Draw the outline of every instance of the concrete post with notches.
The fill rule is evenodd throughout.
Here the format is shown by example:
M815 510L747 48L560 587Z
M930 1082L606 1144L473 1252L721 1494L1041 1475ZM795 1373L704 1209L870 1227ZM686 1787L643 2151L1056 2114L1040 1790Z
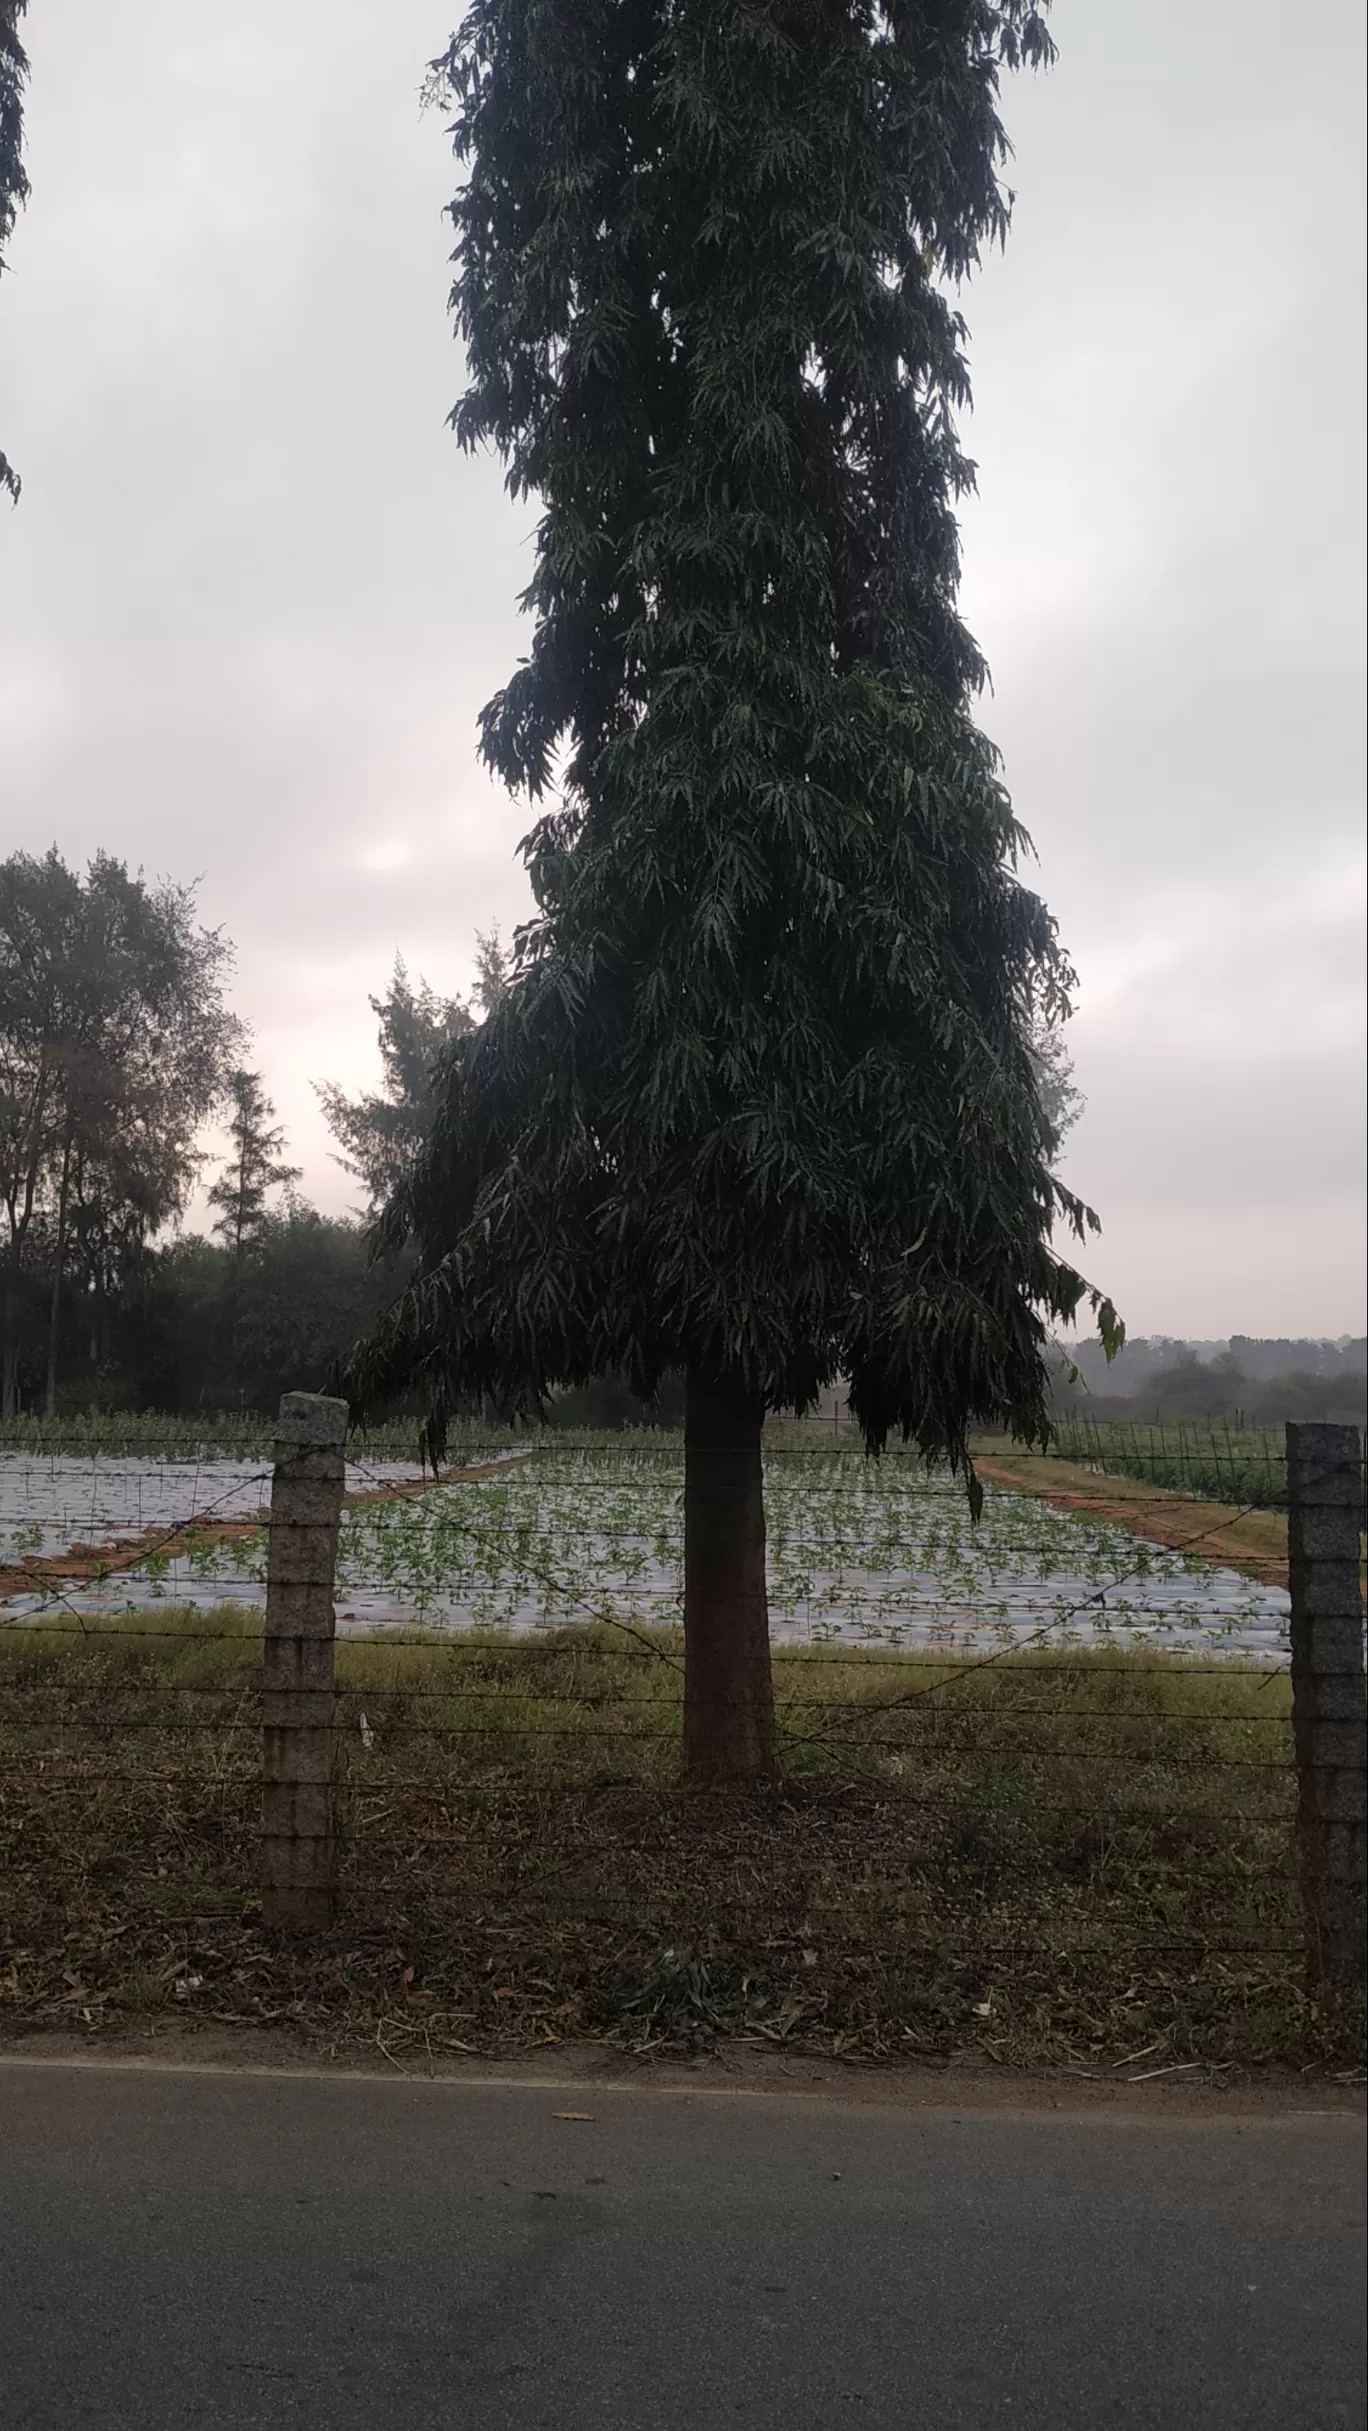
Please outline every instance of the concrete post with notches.
M1287 1423L1286 1434L1293 1724L1298 1781L1298 1851L1311 1973L1328 1981L1351 1982L1361 1977L1365 1961L1365 1900L1368 1889L1368 1700L1365 1695L1364 1610L1360 1576L1364 1489L1361 1438L1357 1427L1325 1423Z
M334 1646L335 1632L334 1582L345 1478L344 1446L349 1410L343 1400L307 1393L283 1395L277 1425L270 1511L263 1660L263 1801L259 1877L264 1922L293 1930L326 1927L333 1915L336 1881L333 1781L335 1738Z

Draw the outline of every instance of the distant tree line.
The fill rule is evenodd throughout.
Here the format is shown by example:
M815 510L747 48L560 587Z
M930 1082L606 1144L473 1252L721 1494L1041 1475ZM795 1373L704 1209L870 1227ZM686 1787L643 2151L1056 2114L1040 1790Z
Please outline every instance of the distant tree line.
M1168 1338L1142 1338L1127 1345L1107 1372L1088 1345L1078 1346L1057 1367L1054 1401L1061 1414L1151 1422L1209 1420L1254 1427L1276 1427L1289 1420L1327 1420L1362 1425L1368 1412L1368 1340L1348 1337L1334 1340L1232 1336L1228 1342L1189 1342ZM1070 1365L1079 1371L1076 1382L1067 1372Z
M441 996L397 961L385 993L375 996L381 1085L354 1096L329 1080L316 1087L342 1165L357 1181L361 1203L354 1217L328 1217L307 1203L243 1026L223 1001L232 948L195 919L193 889L148 882L105 853L78 874L54 850L41 859L18 853L0 865L0 1370L3 1414L117 1407L270 1409L284 1389L315 1386L386 1310L407 1277L403 1261L373 1263L369 1230L427 1139L444 1052L488 1017L508 986L509 958L497 934L478 935L472 1000ZM1056 1377L1056 1408L1149 1419L1209 1418L1272 1426L1294 1416L1364 1420L1365 1342L1232 1337L1228 1342L1138 1338L1108 1368L1096 1344L1077 1348L1078 1385ZM565 1425L681 1424L683 1380L667 1376L649 1401L613 1372L553 1397L547 1411ZM1038 1034L1047 1109L1061 1141L1080 1103L1059 1033ZM210 1118L223 1123L229 1145L205 1192L214 1219L208 1236L178 1229L207 1161L197 1140Z
M262 1074L250 1066L248 1033L223 1000L233 952L223 936L196 923L193 889L148 882L105 853L77 872L54 849L41 859L19 852L0 865L0 1417L120 1408L270 1410L285 1390L320 1386L341 1357L374 1325L408 1276L406 1260L373 1261L370 1228L427 1138L443 1051L486 1019L508 986L509 956L497 933L477 933L472 1000L442 996L396 961L387 990L372 998L382 1072L379 1089L352 1096L331 1080L315 1084L343 1168L357 1180L361 1204L353 1217L328 1217L306 1202ZM611 1373L551 1400L547 1415L566 1425L680 1424L683 1383L668 1379L652 1401ZM213 1223L208 1235L179 1228L209 1164L198 1135L216 1119L229 1141L205 1192Z
M370 999L379 1021L382 1088L354 1099L327 1081L317 1089L343 1165L358 1181L363 1204L352 1218L329 1217L307 1204L244 1027L224 1002L232 950L221 934L197 923L193 889L148 881L105 853L77 872L54 850L40 858L17 852L0 867L0 1416L97 1408L270 1408L282 1390L320 1385L335 1361L374 1323L403 1281L402 1267L371 1262L369 1224L421 1143L431 1116L433 1072L445 1047L486 1015L506 981L507 958L496 934L479 938L473 1003L440 997L397 964L386 994ZM194 1191L213 1164L199 1143L206 1123L224 1125L229 1149L209 1178L210 1235L180 1230Z

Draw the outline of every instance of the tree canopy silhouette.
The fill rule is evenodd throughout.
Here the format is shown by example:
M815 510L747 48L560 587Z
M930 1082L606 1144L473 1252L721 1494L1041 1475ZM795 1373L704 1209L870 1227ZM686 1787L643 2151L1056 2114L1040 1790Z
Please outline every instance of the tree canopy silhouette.
M415 1278L350 1372L360 1398L414 1377L516 1406L611 1369L647 1395L668 1370L686 1370L685 1759L695 1776L750 1778L773 1765L759 1433L767 1409L805 1407L838 1374L873 1451L895 1433L962 1467L974 1425L1045 1430L1047 1329L1091 1299L1109 1333L1114 1315L1051 1240L1096 1222L1056 1177L1031 1025L1061 1008L1072 979L1045 907L1016 875L1024 839L972 707L985 666L957 611L957 503L973 481L954 423L970 392L955 288L1007 226L1000 76L1051 56L1040 12L1011 0L477 0L439 64L467 177L455 200L454 308L470 378L452 419L461 446L497 448L513 494L540 500L530 656L482 713L483 754L510 786L550 801L523 844L537 903L508 991L482 1027L449 1046L430 1139L381 1220L381 1242L416 1250Z

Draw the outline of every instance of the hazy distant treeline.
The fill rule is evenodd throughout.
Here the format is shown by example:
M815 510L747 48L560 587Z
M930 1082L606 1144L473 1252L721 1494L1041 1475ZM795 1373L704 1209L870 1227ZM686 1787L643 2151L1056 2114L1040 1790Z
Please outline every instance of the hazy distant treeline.
M1098 1343L1070 1346L1067 1359L1079 1373L1079 1383L1070 1382L1062 1362L1054 1397L1061 1412L1151 1421L1208 1418L1253 1426L1276 1426L1290 1419L1326 1419L1363 1425L1368 1401L1368 1338L1347 1336L1336 1339L1254 1337L1236 1334L1223 1341L1152 1337L1131 1341L1109 1366Z

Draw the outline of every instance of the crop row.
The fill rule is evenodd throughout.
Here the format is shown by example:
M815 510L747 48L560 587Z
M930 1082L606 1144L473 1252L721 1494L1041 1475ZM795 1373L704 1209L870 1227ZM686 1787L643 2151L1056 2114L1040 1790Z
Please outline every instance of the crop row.
M903 1463L869 1463L836 1456L770 1463L767 1478L767 1550L772 1618L780 1632L901 1644L972 1633L1128 1634L1182 1642L1277 1637L1284 1598L1187 1554L1147 1543L1097 1518L991 1490L976 1524L961 1486ZM610 1464L588 1452L543 1453L515 1469L450 1488L355 1506L346 1513L339 1552L337 1601L345 1620L398 1619L471 1627L534 1627L580 1618L674 1621L679 1615L682 1580L682 1461L625 1449ZM120 1590L164 1595L189 1588L259 1594L265 1581L265 1533L257 1532L145 1558Z
M1063 1422L1057 1428L1051 1447L1060 1456L1106 1473L1138 1479L1200 1499L1254 1509L1283 1510L1288 1500L1283 1436L1271 1430L1235 1429L1221 1425L1142 1425L1084 1420Z

